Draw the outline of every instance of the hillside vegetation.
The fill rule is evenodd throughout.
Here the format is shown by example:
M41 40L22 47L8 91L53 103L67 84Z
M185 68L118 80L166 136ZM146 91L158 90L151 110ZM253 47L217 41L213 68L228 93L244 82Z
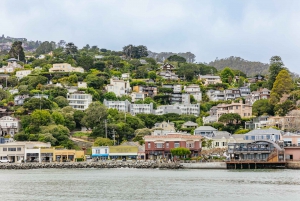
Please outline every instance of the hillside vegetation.
M215 67L217 70L221 70L225 68L225 67L229 67L232 69L239 70L245 73L246 73L247 76L253 76L259 73L262 75L264 75L268 74L269 64L265 64L260 62L252 61L248 61L238 57L236 57L232 56L227 58L221 59L216 59L216 60L209 63L208 65L211 66Z

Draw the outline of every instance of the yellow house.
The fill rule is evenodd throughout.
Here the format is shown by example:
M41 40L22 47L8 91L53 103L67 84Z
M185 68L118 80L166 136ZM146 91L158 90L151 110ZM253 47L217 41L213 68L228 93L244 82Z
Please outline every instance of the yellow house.
M52 147L50 148L41 149L41 153L42 161L45 162L66 162L68 161L72 162L76 162L79 158L85 159L84 153L85 152L81 150L77 151L75 150L61 149Z

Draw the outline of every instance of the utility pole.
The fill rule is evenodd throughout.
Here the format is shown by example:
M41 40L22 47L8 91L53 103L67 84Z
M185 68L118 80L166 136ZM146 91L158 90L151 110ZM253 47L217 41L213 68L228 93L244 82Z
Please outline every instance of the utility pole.
M114 145L115 147L115 130L113 128L112 134L113 134Z
M107 120L105 118L105 135L107 139Z

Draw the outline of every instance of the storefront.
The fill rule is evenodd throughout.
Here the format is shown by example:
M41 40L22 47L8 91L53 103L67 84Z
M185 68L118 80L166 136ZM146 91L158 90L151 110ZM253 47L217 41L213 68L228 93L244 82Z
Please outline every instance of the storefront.
M138 147L136 146L109 146L109 157L110 159L121 160L128 160L133 159L133 160L137 159L138 153Z

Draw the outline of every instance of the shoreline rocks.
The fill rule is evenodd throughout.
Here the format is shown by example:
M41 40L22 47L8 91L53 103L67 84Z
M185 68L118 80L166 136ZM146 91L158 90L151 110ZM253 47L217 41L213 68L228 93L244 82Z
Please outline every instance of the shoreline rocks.
M155 168L164 169L181 169L184 167L178 163L168 163L150 162L146 161L130 162L121 162L115 161L117 162L111 161L108 162L104 161L105 162L99 161L101 162L71 162L55 163L57 162L49 163L0 163L0 169L54 169L63 169L90 168L127 168L148 169L157 169Z

